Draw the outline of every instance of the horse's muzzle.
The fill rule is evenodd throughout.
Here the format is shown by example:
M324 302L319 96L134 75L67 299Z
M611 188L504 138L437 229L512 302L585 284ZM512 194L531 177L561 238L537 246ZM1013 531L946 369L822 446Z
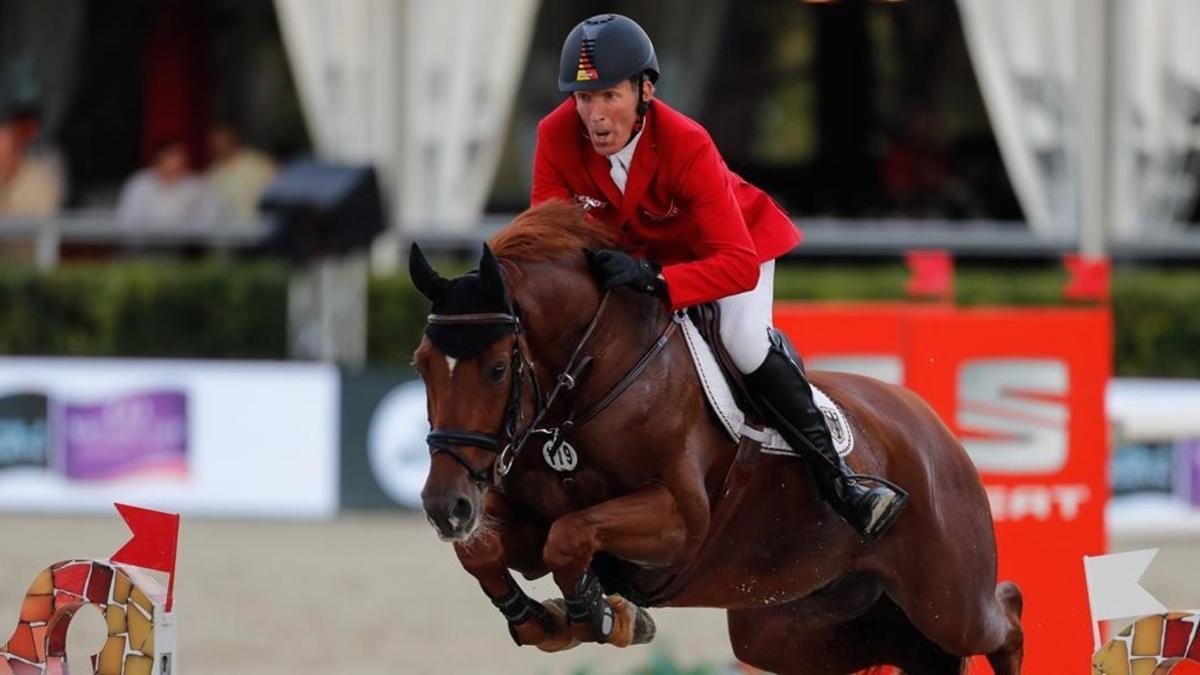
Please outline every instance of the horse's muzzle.
M478 510L468 497L461 495L446 494L423 498L422 503L427 519L443 540L460 540L466 538L476 527L478 520Z

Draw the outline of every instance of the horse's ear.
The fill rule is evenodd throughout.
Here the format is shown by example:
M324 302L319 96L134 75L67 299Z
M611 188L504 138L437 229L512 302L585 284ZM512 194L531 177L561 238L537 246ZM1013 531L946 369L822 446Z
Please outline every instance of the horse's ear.
M430 265L417 243L413 242L409 258L409 269L410 277L415 287L429 300L435 302L444 294L450 282L444 278Z
M497 260L487 244L484 245L479 267L479 273L480 285L483 291L494 306L508 308L511 304L503 273Z

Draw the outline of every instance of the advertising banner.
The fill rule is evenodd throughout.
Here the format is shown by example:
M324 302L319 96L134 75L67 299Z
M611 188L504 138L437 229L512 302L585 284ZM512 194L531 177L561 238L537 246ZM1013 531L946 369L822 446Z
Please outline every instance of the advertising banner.
M132 502L182 514L269 517L331 517L337 509L338 372L331 365L287 363L155 360L0 358L0 510L11 512L109 512L114 501Z
M361 373L346 373L342 380L341 471L340 479L341 505L346 508L373 509L401 507L415 509L420 507L420 492L429 469L430 460L425 438L429 431L424 385L411 371L369 371Z
M776 324L788 333L811 367L850 370L856 359L875 364L887 363L894 380L918 392L958 436L982 474L996 524L1001 578L1018 582L1025 595L1026 669L1032 672L1073 672L1086 665L1093 646L1081 557L1106 553L1104 510L1109 495L1106 482L1107 438L1104 397L1111 361L1111 318L1106 310L1017 309L1009 310L967 310L946 306L871 306L782 303L776 307Z
M47 463L47 438L48 400L44 394L15 392L8 395L0 395L0 471L6 468L22 466L45 467Z

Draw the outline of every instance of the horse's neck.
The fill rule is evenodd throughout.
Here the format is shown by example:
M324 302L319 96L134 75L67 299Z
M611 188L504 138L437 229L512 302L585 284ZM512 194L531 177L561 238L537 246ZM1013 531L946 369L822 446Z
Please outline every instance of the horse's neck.
M523 266L524 279L521 302L530 315L527 319L531 349L540 369L552 378L567 367L569 360L582 339L600 304L600 296L584 271L565 269L558 265L541 263ZM617 290L612 292L593 334L583 346L582 353L597 356L603 353L607 362L621 352L642 351L650 346L663 324L661 301L646 295Z
M587 337L587 329L596 315L597 303L580 303L581 311L568 300L559 301L560 324L542 332L546 340L540 345L543 349L542 368L554 371L553 375L567 368L572 355L586 337L579 356L587 355L595 359L593 369L607 370L613 367L622 367L631 358L636 359L653 344L668 318L664 318L662 310L657 301L647 296L623 292L613 292L597 322L593 333Z
M669 315L664 320L661 301L646 295L635 293L622 292L613 294L605 320L606 332L614 341L622 343L624 351L639 353L649 348L656 339Z

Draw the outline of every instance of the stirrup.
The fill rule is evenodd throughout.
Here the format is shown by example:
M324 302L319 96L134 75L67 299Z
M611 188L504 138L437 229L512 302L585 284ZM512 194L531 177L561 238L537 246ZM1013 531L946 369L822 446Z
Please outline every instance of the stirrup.
M876 541L888 531L903 510L909 498L908 493L890 481L878 477L856 474L849 474L839 479L851 482L864 491L861 495L863 499L870 499L872 494L878 495L874 499L870 512L866 514L865 521L860 521L858 517L863 514L857 510L857 504L853 504L844 498L848 495L837 495L842 504L831 504L847 522L851 524L867 542ZM881 487L869 487L863 484L866 481L879 483ZM879 495L882 486L891 495Z
M908 494L898 494L894 493L891 497L878 500L877 504L870 515L870 520L865 525L861 533L868 542L876 541L884 535L892 526L902 512L908 500Z

